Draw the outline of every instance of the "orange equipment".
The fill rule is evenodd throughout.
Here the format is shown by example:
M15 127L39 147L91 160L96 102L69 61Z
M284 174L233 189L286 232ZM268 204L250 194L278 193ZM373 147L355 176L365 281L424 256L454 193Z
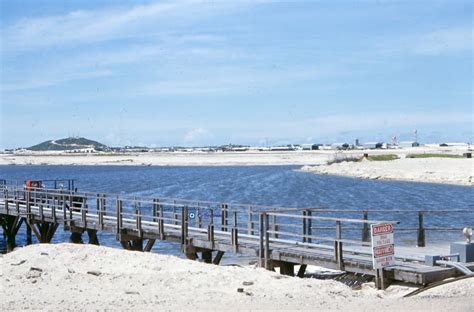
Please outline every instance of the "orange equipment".
M42 188L43 186L43 184L41 180L26 180L26 189L29 190L33 189Z

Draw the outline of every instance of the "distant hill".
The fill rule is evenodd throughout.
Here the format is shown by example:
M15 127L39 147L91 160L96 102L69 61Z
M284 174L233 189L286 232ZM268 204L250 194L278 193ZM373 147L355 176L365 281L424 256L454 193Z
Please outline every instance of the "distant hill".
M63 139L56 140L52 140L46 141L28 148L26 149L33 151L65 151L72 150L93 149L97 151L103 151L109 148L105 145L96 141L95 141L80 137L71 137Z

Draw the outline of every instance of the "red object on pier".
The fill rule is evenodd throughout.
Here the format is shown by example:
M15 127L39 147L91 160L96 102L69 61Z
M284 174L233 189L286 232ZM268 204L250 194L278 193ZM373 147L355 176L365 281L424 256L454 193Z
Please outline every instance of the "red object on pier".
M42 181L40 180L26 180L26 189L28 190L38 188L42 188Z

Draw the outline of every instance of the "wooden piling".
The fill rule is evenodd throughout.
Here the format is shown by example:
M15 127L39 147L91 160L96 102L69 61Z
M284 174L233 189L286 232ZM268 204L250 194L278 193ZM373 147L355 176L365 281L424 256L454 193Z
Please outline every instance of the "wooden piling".
M272 270L273 268L272 266L271 268L270 257L270 246L269 227L269 218L268 214L264 213L264 219L265 243L265 248L264 252L265 264L265 268L268 270Z
M370 240L370 235L369 224L367 223L363 223L362 236L362 241L365 242L369 242ZM363 220L368 220L368 211L364 210L366 211L363 211Z
M260 264L259 262L260 267L265 267L264 254L264 236L265 238L264 231L264 214L260 212L259 217L259 253Z
M425 238L424 219L424 215L422 211L421 210L418 214L418 219L417 246L420 247L425 247Z
M305 210L302 211L303 216L302 223L302 241L305 242L306 242L307 226L307 217L306 219L307 211Z
M342 245L342 241L340 241L342 238L342 228L341 223L340 221L336 221L336 239L334 243L334 252L337 269L342 271L344 270L343 251Z
M312 211L308 209L307 212L307 218L308 216L307 224L308 228L307 231L308 239L308 243L312 243Z
M141 210L138 206L135 210L136 222L136 226L137 234L139 238L143 238L142 223Z
M117 227L116 225L117 230L117 234L120 234L122 231L123 224L122 215L122 208L123 210L122 204L122 200L121 200L117 198L116 201L116 217Z

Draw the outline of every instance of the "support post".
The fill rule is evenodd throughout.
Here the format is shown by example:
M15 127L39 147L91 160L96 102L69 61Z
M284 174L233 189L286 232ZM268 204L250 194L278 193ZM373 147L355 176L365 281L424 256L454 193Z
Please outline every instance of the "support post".
M31 245L32 243L32 233L31 228L26 224L26 220L25 222L26 226L26 243L27 245Z
M117 235L121 233L123 224L122 217L122 200L121 200L117 198L116 203L116 212L117 230Z
M336 265L337 265L337 269L343 271L344 269L343 253L342 242L340 241L342 238L342 230L341 221L337 220L339 221L336 221L336 237L334 249Z
M307 214L308 218L307 225L308 227L307 232L308 236L311 236L312 234L312 212L311 210L307 210ZM312 237L308 237L308 242L311 243L312 243Z
M136 225L137 233L139 238L143 238L142 225L141 210L140 208L136 208L135 212L136 220Z
M224 254L224 252L222 251L218 251L212 263L216 265L219 265L222 258Z
M201 259L206 263L211 264L212 262L212 250L204 249L206 250L202 250L201 255Z
M197 216L196 220L197 222L198 228L202 228L202 216L200 207L198 205L197 210Z
M163 240L165 239L165 235L164 218L164 214L163 205L161 204L158 205L159 211L159 221L158 219L159 225L159 231L160 239Z
M103 229L104 226L103 221L104 223L103 216L103 201L100 194L97 194L96 203L96 207L98 218L99 228L102 229Z
M280 262L280 274L290 276L294 276L294 265L293 263L285 262Z
M301 264L301 265L298 271L297 276L298 277L303 278L306 270L307 266L306 264Z
M183 251L184 251L186 246L188 235L188 226L187 209L188 211L187 206L183 206L181 212L181 243Z
M233 250L236 254L238 251L238 224L237 211L233 211L233 226L231 235L232 239Z
M31 215L31 207L29 199L29 191L27 191L26 194L26 207L27 217L29 218L33 217ZM15 197L15 203L17 214L19 214L20 210L19 196L19 192L17 190Z
M40 222L42 223L33 224L30 220L26 219L26 221L28 225L32 230L34 232L37 239L39 243L50 243L59 225L58 223Z
M9 252L13 251L16 246L16 235L24 219L19 216L13 216L8 215L4 216L5 223L3 224L2 225L3 229L6 234L7 238L7 252Z
M265 268L268 270L272 270L273 268L270 262L270 246L269 227L269 217L265 212L264 215L264 219L265 227L264 225L265 235L265 249L264 253L265 261Z
M97 230L89 229L87 229L88 236L89 240L89 244L96 245L100 245L99 242L97 235Z
M9 213L8 197L8 190L6 189L4 189L4 205L6 212L7 216Z
M259 254L260 264L259 262L260 267L265 267L264 256L264 217L263 213L260 213L259 216Z
M424 215L422 211L421 210L418 214L418 232L417 243L418 247L425 247L425 238L424 219Z
M155 242L155 239L148 239L148 240L143 250L145 252L150 252Z
M158 209L157 204L157 199L153 199L152 210L152 216L153 216L152 220L153 222L157 222Z
M82 221L84 229L85 228L87 228L87 198L85 197L84 196L81 208Z
M213 224L209 224L208 227L208 241L212 242L211 243L211 249L214 249L215 245L214 236L214 226Z
M386 277L386 273L384 269L382 268L376 270L375 283L376 288L380 290L384 290L389 286L390 282L388 278Z
M254 235L254 233L253 228L254 230L253 217L252 211L250 205L248 208L248 235Z
M362 236L362 241L364 242L368 242L370 241L369 224L367 223L363 223ZM363 211L363 218L364 220L368 220L368 211Z
M222 204L221 211L221 223L222 225L221 230L223 231L227 231L228 229L227 224L228 226L228 208L227 204Z
M303 221L302 230L302 241L305 242L306 242L307 226L307 219L306 217L307 211L305 210L302 211L303 216L302 223Z
M272 215L272 233L273 231L272 236L274 238L278 238L277 234L276 233L277 229L276 222L277 224L277 219L276 215Z
M62 197L62 201L63 219L63 225L65 231L67 228L67 221L66 223L67 217L67 208L66 197L63 193Z

